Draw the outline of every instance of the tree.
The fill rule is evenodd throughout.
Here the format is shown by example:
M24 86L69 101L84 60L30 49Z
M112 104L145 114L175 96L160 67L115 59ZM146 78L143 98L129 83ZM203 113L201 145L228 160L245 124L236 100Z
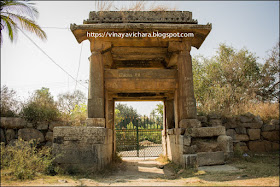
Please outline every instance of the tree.
M203 107L207 112L220 111L231 111L236 105L250 101L257 102L260 98L256 97L259 83L261 66L257 61L257 56L246 49L242 49L238 51L232 47L222 44L219 47L215 56L211 58L198 57L193 59L194 86L196 99L197 99L198 107Z
M75 106L73 110L71 110L70 119L72 123L72 125L81 125L81 122L86 120L87 116L87 105L83 103L79 105L75 105Z
M159 115L163 118L163 104L161 103L159 104L157 104L157 108L155 109Z
M70 115L72 111L76 108L77 104L79 106L86 103L86 97L83 92L79 91L81 90L77 90L72 93L70 92L63 93L58 95L58 106L61 112L65 113L69 115Z
M39 38L43 39L43 40L47 38L46 34L41 28L34 20L37 17L38 13L37 9L34 7L34 3L31 3L27 1L9 0L5 0L3 1L1 0L0 4L1 16L1 45L3 41L2 34L2 30L6 30L11 41L13 42L17 34L19 28L30 32L36 34Z
M115 108L118 110L119 110L119 117L123 118L121 119L129 118L133 119L134 118L138 118L140 116L134 108L130 106L129 108L126 104L117 103Z
M54 101L53 97L49 91L49 88L44 88L43 86L40 90L36 90L34 93L24 105L22 109L21 114L25 119L31 122L45 121L49 121L56 120L58 119L60 115L59 111L57 107L57 103Z
M156 114L160 115L161 118L163 118L163 105L164 104L160 103L156 105L157 107L153 110L152 111L150 115L153 116L153 119Z
M16 99L16 93L13 89L9 89L6 85L3 85L1 89L1 117L13 117L17 115L19 108L19 103Z
M124 118L120 116L120 111L117 109L115 109L115 122L116 124L120 123L123 119Z
M279 98L279 82L280 84L279 77L280 69L279 52L280 42L278 42L270 51L269 49L268 55L266 58L265 63L261 69L261 78L259 82L259 89L256 93L261 97L262 101L267 101L278 100Z

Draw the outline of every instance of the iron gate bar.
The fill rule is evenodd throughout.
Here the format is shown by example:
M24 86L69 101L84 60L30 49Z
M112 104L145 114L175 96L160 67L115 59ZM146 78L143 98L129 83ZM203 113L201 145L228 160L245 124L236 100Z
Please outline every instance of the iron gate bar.
M119 123L115 125L116 127L115 132L116 130L116 135L117 151L123 156L141 157L150 156L159 156L160 153L162 153L161 133L162 129L162 123L158 120L159 118L152 120L145 116L141 119L137 118L126 118Z

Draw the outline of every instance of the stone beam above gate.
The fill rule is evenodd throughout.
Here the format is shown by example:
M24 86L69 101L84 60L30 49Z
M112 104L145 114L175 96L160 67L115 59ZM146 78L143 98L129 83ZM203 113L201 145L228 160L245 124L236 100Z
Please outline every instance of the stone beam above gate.
M105 70L104 74L105 80L105 88L107 91L120 93L147 92L174 92L176 88L177 76L177 71L170 69L171 70L165 69L157 69L149 70L141 69L135 70L137 69L131 70L120 69L118 70Z

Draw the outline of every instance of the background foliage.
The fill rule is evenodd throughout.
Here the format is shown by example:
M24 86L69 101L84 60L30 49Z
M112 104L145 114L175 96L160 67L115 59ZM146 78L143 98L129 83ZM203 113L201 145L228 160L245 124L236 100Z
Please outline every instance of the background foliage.
M198 106L198 112L206 114L212 112L217 112L226 115L233 115L248 112L246 106L250 106L251 108L249 112L254 112L253 105L257 106L269 103L277 105L276 101L279 99L279 43L270 51L264 65L257 62L257 57L253 53L246 49L237 50L232 47L222 44L218 48L215 56L208 58L201 56L193 58L193 70L195 95Z
M48 89L43 87L39 90L36 90L35 92L23 106L21 113L21 114L26 120L31 122L44 121L51 121L56 120L59 118L60 114L57 105Z
M273 118L279 118L279 74L280 70L279 61L279 42L270 50L269 50L263 64L259 63L256 55L245 48L238 50L225 44L220 44L214 56L209 58L201 56L193 57L193 69L194 91L197 102L198 114L206 114L214 112L227 116L240 114L250 112L267 120ZM48 121L57 119L71 121L75 124L79 124L86 119L87 114L86 103L86 97L81 91L67 92L58 95L58 100L55 102L48 88L44 88L35 91L28 101L21 104L16 98L16 94L14 90L9 89L4 85L1 89L1 116L11 117L21 115L30 121L40 121L44 120ZM118 123L127 118L136 118L140 117L136 110L131 107L118 103L115 108L115 122ZM162 120L163 114L163 105L159 104L156 109L151 112L151 116L160 115Z

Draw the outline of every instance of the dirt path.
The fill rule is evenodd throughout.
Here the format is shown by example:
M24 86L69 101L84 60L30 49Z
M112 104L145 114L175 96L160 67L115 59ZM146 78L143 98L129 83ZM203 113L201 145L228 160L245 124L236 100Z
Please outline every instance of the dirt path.
M279 186L279 176L258 178L249 178L242 175L242 171L233 171L231 170L222 172L213 170L211 171L199 171L197 174L188 176L179 175L169 168L168 167L160 168L161 164L153 159L144 160L138 159L124 159L123 163L120 164L118 171L110 175L101 177L75 178L67 176L44 176L43 178L31 181L2 183L3 186L7 185L12 186L219 186ZM231 168L226 165L221 168Z

